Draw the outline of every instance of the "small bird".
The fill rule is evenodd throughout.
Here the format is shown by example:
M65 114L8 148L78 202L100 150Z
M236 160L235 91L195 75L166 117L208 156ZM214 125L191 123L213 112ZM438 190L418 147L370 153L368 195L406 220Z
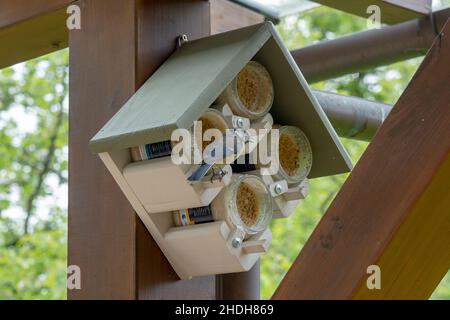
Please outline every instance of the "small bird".
M203 153L203 162L200 166L188 179L188 181L193 182L200 181L209 171L214 165L221 164L231 164L240 156L245 152L245 147L250 138L247 132L241 129L233 129L231 130L227 130L225 134L219 139L217 139L206 147Z

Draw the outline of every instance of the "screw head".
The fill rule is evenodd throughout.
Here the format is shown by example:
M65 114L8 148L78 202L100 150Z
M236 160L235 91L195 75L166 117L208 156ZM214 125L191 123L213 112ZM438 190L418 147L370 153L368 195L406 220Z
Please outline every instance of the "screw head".
M234 238L232 241L232 243L231 243L233 248L238 248L240 247L242 243L242 239L238 238Z
M239 128L243 128L244 126L244 120L242 118L238 118L237 121L237 125Z
M281 185L280 184L276 184L278 185L275 185L274 190L277 195L281 194L283 191L283 189Z

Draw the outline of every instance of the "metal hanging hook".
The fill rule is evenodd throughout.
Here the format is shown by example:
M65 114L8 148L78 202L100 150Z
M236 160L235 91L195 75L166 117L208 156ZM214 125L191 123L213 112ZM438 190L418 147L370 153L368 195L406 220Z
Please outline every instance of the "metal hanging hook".
M189 41L188 38L189 37L185 34L180 35L177 39L177 48L179 48L187 42Z

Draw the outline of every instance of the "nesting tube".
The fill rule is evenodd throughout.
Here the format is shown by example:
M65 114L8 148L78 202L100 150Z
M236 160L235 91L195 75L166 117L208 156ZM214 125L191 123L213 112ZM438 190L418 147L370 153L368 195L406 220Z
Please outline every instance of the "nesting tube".
M170 140L149 144L147 144L131 148L131 157L134 162L159 158L172 155L171 154L173 146L172 142Z
M173 212L174 222L176 226L183 226L213 222L214 218L212 213L211 206L204 206L204 207L185 209Z
M272 200L268 189L262 179L256 176L248 175L242 175L236 179L220 192L218 196L213 201L210 206L192 209L182 210L173 212L174 220L175 225L180 226L216 221L225 221L231 229L239 227L248 235L255 234L264 231L267 227L272 217Z

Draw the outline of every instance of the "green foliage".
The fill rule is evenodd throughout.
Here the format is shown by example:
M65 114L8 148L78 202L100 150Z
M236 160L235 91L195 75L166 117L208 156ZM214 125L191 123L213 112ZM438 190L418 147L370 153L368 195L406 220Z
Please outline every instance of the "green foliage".
M6 247L1 245L0 249L0 300L25 299L66 299L66 261L67 257L66 242L66 233L62 225L56 230L47 230L37 231L31 234L22 236L18 242L13 246Z
M66 205L57 199L55 189L65 186L67 181L67 168L68 120L67 115L68 51L66 50L10 68L0 70L0 254L0 299L62 299L66 297L65 283L66 273Z
M450 300L450 273L449 271L445 277L444 277L439 285L431 297L431 299L436 300Z

